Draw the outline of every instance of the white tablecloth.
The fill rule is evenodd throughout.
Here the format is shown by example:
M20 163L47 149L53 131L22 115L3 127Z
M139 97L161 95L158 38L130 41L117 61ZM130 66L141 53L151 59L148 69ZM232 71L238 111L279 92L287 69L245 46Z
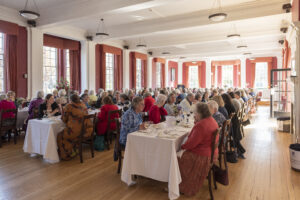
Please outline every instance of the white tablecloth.
M133 184L132 175L139 175L163 182L168 182L169 194L169 199L175 199L180 196L179 189L179 185L181 181L181 177L176 152L180 150L180 146L184 138L191 129L192 128L184 128L179 126L175 126L172 128L163 128L159 130L151 130L150 133L137 132L131 133L127 136L127 141L122 170L121 179L123 181L129 185ZM163 134L162 131L166 131L164 130L171 131L167 134Z
M53 119L48 118L40 120L36 119L29 120L25 139L23 148L24 152L43 155L43 157L47 162L54 163L59 162L59 158L57 150L57 134L63 130L65 126L60 117L52 118Z
M17 128L19 129L23 127L25 120L27 120L28 116L29 116L28 112L28 108L25 108L18 110L17 121Z

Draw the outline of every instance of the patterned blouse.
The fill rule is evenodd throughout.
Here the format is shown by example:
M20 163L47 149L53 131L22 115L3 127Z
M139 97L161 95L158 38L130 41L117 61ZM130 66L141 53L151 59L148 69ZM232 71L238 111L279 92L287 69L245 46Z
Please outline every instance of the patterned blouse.
M142 115L137 113L131 108L132 109L127 110L123 116L122 117L121 127L120 134L120 143L125 146L126 145L127 137L128 134L136 131L139 129L139 125L142 124L143 120L142 119Z

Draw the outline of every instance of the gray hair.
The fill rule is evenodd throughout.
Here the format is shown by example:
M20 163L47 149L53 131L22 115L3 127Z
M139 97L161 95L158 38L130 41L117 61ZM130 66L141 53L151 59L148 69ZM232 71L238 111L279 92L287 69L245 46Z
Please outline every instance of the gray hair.
M163 103L165 103L167 99L167 97L165 95L161 94L160 93L157 97L156 101L158 104Z
M5 98L6 100L6 94L5 93L1 93L0 96L0 101L4 100Z
M105 89L100 88L98 90L99 95L100 94L105 91L103 90Z
M194 94L189 92L187 95L187 97L194 97Z
M134 97L131 104L133 110L135 110L138 104L142 101L143 101L143 98L138 96L136 97Z
M209 107L214 109L218 110L219 106L216 101L212 100L209 100L211 101L207 101L209 102L207 103Z
M43 99L44 97L44 91L37 91L36 97L39 98Z
M94 90L90 90L89 93L89 95L94 95Z
M58 95L59 97L66 96L66 90L65 89L61 89L58 91Z

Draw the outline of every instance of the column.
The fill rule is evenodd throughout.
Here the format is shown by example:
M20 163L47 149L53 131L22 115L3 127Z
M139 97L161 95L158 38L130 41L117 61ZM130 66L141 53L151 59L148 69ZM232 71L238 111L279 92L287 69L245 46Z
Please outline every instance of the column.
M124 49L123 52L123 90L128 89L129 89L130 85L129 87L130 79L129 81L130 75L130 65L129 58L130 50L128 50Z
M205 59L206 67L206 88L211 88L211 59Z
M88 73L87 82L88 85L87 85L90 90L94 90L96 94L97 93L96 89L96 70L95 59L96 54L95 49L96 43L91 41L87 41L87 75ZM99 56L98 54L97 56Z
M241 88L246 88L246 57L242 57L244 58L241 58Z
M79 42L81 43L81 88L83 92L86 89L92 89L89 86L89 78L92 78L89 75L89 57L88 58L89 46L88 41L83 41Z
M169 60L166 59L165 68L165 87L169 87L169 78L168 80L169 75L168 72L169 72L168 68L169 64Z
M152 65L153 57L148 57L147 62L147 88L151 88L152 86Z

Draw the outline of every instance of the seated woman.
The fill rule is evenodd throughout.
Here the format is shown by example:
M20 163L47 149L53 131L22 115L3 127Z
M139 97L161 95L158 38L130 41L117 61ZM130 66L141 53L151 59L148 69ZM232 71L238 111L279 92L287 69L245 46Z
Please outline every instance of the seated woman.
M86 106L80 100L79 96L75 94L73 94L70 99L71 101L64 109L64 114L62 117L63 122L66 124L66 128L60 133L58 134L57 138L58 150L61 160L69 160L76 156L76 152L73 152L73 146L72 142L77 140L77 139L80 135L82 127L82 120L84 116L88 114ZM83 135L87 137L91 136L93 129L93 124L91 120L87 120L84 122L87 128L86 130L85 128L85 135Z
M34 109L38 109L40 105L44 102L43 97L44 99L44 93L43 91L39 91L38 90L36 99L32 100L29 105L29 109L28 111L29 115L27 120L33 119L34 117Z
M144 108L144 102L143 98L139 97L135 97L132 102L131 107L130 109L126 111L122 117L120 135L120 139L119 141L121 145L126 146L127 136L129 134L136 131L145 129L145 124L143 123L141 111L142 112Z
M167 102L164 107L167 112L169 116L175 116L177 111L177 106L175 104L176 99L176 95L175 93L171 93L171 95L170 93L167 99Z
M207 176L210 167L211 153L211 146L213 133L218 129L218 125L211 115L207 104L203 103L197 103L196 106L195 115L194 113L195 124L189 135L187 141L180 147L186 151L182 155L178 160L182 181L179 186L180 192L187 196L192 196L196 194L199 190ZM218 155L218 151L216 148L215 155L216 156ZM218 136L215 142L218 143Z
M104 136L107 130L108 123L108 119L109 111L118 110L118 106L114 105L113 101L110 96L106 96L103 100L103 105L100 110L102 111L98 113L97 131L97 135L95 141L94 146L96 150L101 151L105 149ZM113 123L110 124L110 128L111 130L115 130L116 129L116 125L114 121ZM114 119L119 117L119 114L113 114L112 116L111 114L111 119Z
M155 101L155 98L154 100L149 92L146 92L144 95L144 103L145 105L143 113L144 112L148 112L153 105L154 105Z
M14 104L15 98L15 92L11 91L9 91L8 93L7 91L6 99L2 100L0 103L0 110L16 109L15 102ZM2 117L4 118L2 119L13 118L14 116L14 114L9 112L10 113L4 113Z
M163 107L166 101L167 97L165 95L161 94L160 93L157 97L155 104L150 108L149 113L149 120L153 122L155 124L159 123L163 120L166 115L168 115L167 111Z
M95 105L97 100L97 96L94 94L94 90L90 90L89 93L89 105Z
M108 96L108 92L104 92L106 91L102 92L100 96L97 100L96 104L95 105L96 108L101 108L103 99L104 99L104 97Z
M224 122L225 120L226 122L226 119L223 114L218 111L218 107L219 107L217 103L218 102L213 101L215 100L211 100L206 104L208 104L210 112L211 113L213 118L215 119L218 124L219 127L222 127Z
M226 119L229 119L228 113L225 107L223 106L225 106L222 96L218 95L216 96L215 96L211 99L214 100L216 103L217 101L218 107L219 105L218 111L223 114Z
M64 106L68 103L67 96L66 98L67 93L65 89L60 89L58 92L58 96L59 97L55 98L55 100L58 105Z
M88 94L82 94L81 97L81 101L85 104L88 109L90 109L91 108L89 104L89 98Z
M39 118L42 118L46 113L47 115L48 116L57 116L61 114L61 109L57 103L55 102L54 97L52 94L47 94L46 98L44 103L40 104L39 109Z

